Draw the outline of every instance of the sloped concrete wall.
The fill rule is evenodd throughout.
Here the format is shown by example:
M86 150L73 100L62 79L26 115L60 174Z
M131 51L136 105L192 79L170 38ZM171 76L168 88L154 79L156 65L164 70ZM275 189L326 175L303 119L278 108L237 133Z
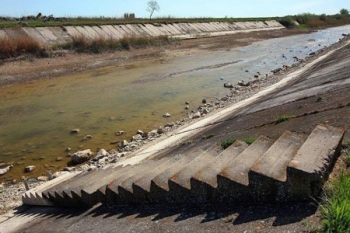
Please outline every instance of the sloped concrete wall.
M11 28L0 30L0 37L6 37L13 38L17 36L28 36L34 39L43 45L47 46L71 42L74 37L82 36L91 40L99 38L107 38L120 39L124 37L131 37L148 36L152 37L161 36L168 36L173 38L184 39L215 36L233 34L242 32L246 32L266 30L276 30L285 28L279 22L272 20L273 21L239 22L230 23L228 22L190 23L153 24L137 24L115 25L93 26L73 26L51 27L40 27L36 28L26 27L13 29Z

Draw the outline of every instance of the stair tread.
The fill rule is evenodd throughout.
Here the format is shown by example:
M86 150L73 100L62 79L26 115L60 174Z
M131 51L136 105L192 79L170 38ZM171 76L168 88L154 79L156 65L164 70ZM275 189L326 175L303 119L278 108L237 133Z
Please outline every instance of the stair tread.
M253 166L251 170L256 173L281 181L287 181L287 167L288 165L307 138L305 134L287 131L265 152L265 153Z
M196 148L197 149L191 151L188 155L185 156L180 160L173 166L156 176L151 182L157 186L167 191L169 191L169 187L168 182L169 179L186 165L199 156L204 152L209 153L216 154L212 151L215 150L216 146L212 146L206 151Z
M203 152L203 153L194 159L183 168L176 173L172 176L171 176L169 180L180 185L185 188L190 189L191 187L190 179L194 174L195 173L212 162L212 161L215 157L214 155L206 151Z
M227 148L217 156L207 165L201 169L192 176L192 179L207 183L209 185L210 185L215 188L217 187L217 174L221 172L223 168L227 166L227 164L230 164L239 154L245 150L248 146L245 142L239 141L237 141L229 147Z
M320 171L324 166L325 163L329 163L329 159L334 153L339 144L342 140L345 130L341 128L332 127L327 125L318 125L312 132L299 150L296 155L289 164L288 166L308 173L312 173Z
M234 160L223 169L219 174L219 176L227 178L238 183L246 186L249 185L249 179L248 174L251 168L272 145L274 141L264 136L260 136L246 149Z

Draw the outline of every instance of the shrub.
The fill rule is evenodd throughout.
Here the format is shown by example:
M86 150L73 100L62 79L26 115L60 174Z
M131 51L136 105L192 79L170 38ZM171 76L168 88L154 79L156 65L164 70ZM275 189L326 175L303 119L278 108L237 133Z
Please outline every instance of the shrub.
M207 134L203 136L202 139L209 139L215 136L214 134Z
M22 54L29 54L37 56L40 56L42 49L39 43L30 37L25 35L15 35L10 38L11 37L4 37L0 38L0 59L4 59L18 56Z
M350 231L350 175L341 174L338 180L334 181L333 186L326 191L322 198L323 202L321 206L322 214L322 228L320 232L334 233L339 232L345 233Z
M295 24L292 18L290 17L286 17L279 20L279 22L284 26L287 28L294 28L295 26Z

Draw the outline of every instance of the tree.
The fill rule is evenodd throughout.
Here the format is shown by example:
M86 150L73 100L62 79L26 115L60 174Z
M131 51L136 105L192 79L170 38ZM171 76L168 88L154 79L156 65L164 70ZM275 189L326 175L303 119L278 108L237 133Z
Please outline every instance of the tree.
M152 14L153 16L154 11L159 11L160 9L159 5L158 5L157 1L153 0L150 0L147 4L148 8L147 6L147 11L150 12L150 21L152 18Z
M340 10L340 14L343 16L349 16L349 11L346 9L344 8Z

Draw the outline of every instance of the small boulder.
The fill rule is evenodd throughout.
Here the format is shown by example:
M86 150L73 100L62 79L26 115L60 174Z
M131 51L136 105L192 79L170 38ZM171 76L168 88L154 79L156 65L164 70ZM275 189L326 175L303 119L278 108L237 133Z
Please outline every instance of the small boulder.
M97 154L94 159L94 161L97 161L103 158L108 156L108 152L106 150L102 149L97 153Z
M36 167L33 165L29 165L31 166L27 166L25 169L26 172L30 172L34 170Z
M49 180L50 179L46 176L40 176L36 179L39 181L45 182Z
M62 161L64 159L62 157L58 157L57 156L56 161Z
M158 134L162 134L165 133L165 132L164 128L160 127L157 131Z
M89 160L92 154L91 150L89 149L83 151L79 151L73 154L71 158L72 163L76 164L80 164L85 162Z
M233 88L233 84L231 83L224 83L224 87L227 88Z
M168 113L166 113L162 116L166 118L168 118L172 116Z
M80 129L76 128L78 129L72 129L71 132L73 134L79 133L80 131Z
M127 146L128 146L129 143L125 140L124 139L121 143L121 147L123 148Z
M201 113L199 111L195 113L189 118L193 119L197 119L201 117Z
M207 102L207 100L206 99L202 99L202 104L206 104Z
M142 135L138 134L133 136L132 135L132 139L133 143L134 141L138 141L143 139Z
M4 168L0 169L0 175L2 175L8 172L13 166L14 165L10 165Z
M137 134L142 135L144 135L144 132L142 130L138 130L137 133Z
M124 134L124 131L119 131L115 133L116 136L120 136Z

